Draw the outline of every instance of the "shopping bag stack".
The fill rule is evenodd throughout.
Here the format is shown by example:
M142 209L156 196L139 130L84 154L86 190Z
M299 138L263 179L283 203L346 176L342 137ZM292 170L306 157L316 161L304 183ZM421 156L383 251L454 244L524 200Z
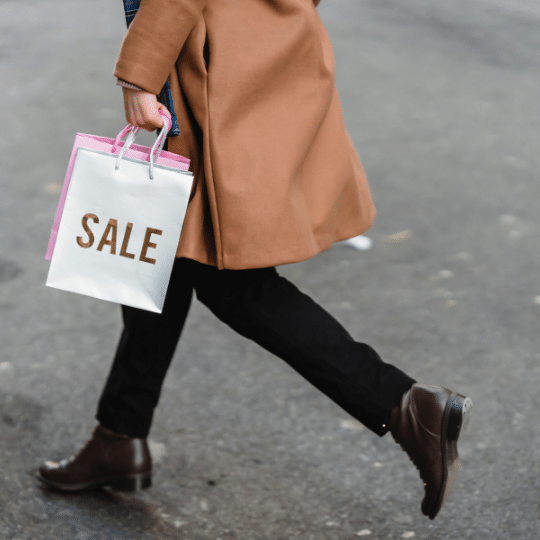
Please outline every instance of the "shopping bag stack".
M152 148L134 144L138 128L128 125L115 139L77 133L49 242L46 259L51 261L46 285L52 287L155 312L161 313L194 179L187 158L162 150L170 125L170 117L163 116L164 126Z

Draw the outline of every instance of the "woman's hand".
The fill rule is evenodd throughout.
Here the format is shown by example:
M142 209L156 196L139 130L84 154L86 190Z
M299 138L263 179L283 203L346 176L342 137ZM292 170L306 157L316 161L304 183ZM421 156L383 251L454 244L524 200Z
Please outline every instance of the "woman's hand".
M131 124L151 132L158 128L163 127L163 120L160 115L159 111L162 110L170 114L165 106L157 101L157 96L149 92L122 88L124 101L126 120Z

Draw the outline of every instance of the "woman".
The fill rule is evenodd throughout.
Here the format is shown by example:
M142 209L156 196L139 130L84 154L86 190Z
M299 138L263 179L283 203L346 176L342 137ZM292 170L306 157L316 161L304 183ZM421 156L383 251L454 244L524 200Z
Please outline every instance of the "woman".
M222 321L278 356L359 421L381 436L389 431L418 467L426 488L421 511L434 520L454 484L459 464L457 442L468 420L471 400L442 387L422 385L395 367L384 362L370 346L356 342L334 318L275 271L274 266L304 260L330 247L333 242L359 235L371 227L375 211L364 172L345 129L335 85L334 62L330 42L311 0L143 0L122 44L115 72L123 91L127 121L150 131L162 126L157 95L168 78L182 135L169 138L168 149L191 158L195 182L162 315L123 306L124 330L97 412L99 424L81 452L59 463L46 462L37 477L48 486L73 491L107 485L117 490L149 487L151 480L151 460L146 440L161 387L190 307L192 292Z

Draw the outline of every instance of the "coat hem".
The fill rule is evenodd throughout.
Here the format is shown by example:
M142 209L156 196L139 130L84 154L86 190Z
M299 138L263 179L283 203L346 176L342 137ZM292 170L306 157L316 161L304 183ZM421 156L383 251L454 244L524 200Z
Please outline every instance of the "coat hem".
M238 255L227 256L223 256L222 265L210 263L207 258L199 253L191 252L192 253L181 252L177 253L176 258L188 258L203 264L219 267L217 269L240 270L263 268L279 266L298 263L308 260L330 249L335 243L343 241L365 233L371 228L376 212L374 212L369 226L358 229L354 232L349 232L333 237L328 243L328 241L319 246L315 252L300 254L295 250L296 255L285 255L281 252L281 256L271 256L259 262L250 261L239 264L229 264L228 259L247 261L245 257L238 257Z

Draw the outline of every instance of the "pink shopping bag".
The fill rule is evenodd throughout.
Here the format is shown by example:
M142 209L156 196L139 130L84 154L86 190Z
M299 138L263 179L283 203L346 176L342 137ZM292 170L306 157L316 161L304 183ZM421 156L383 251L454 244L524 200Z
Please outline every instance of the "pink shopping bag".
M124 152L124 157L151 162L150 156L159 148L157 159L153 160L156 165L160 165L183 171L189 171L190 160L180 155L170 152L161 149L171 125L171 117L160 111L165 124L159 135L155 145L151 148L136 144L132 142L139 129L129 125L114 139L106 137L77 133L68 166L52 228L46 254L45 259L51 262L54 251L71 178L78 149L83 148L105 152L110 154L119 155L127 143L128 149ZM128 135L128 141L121 140Z

